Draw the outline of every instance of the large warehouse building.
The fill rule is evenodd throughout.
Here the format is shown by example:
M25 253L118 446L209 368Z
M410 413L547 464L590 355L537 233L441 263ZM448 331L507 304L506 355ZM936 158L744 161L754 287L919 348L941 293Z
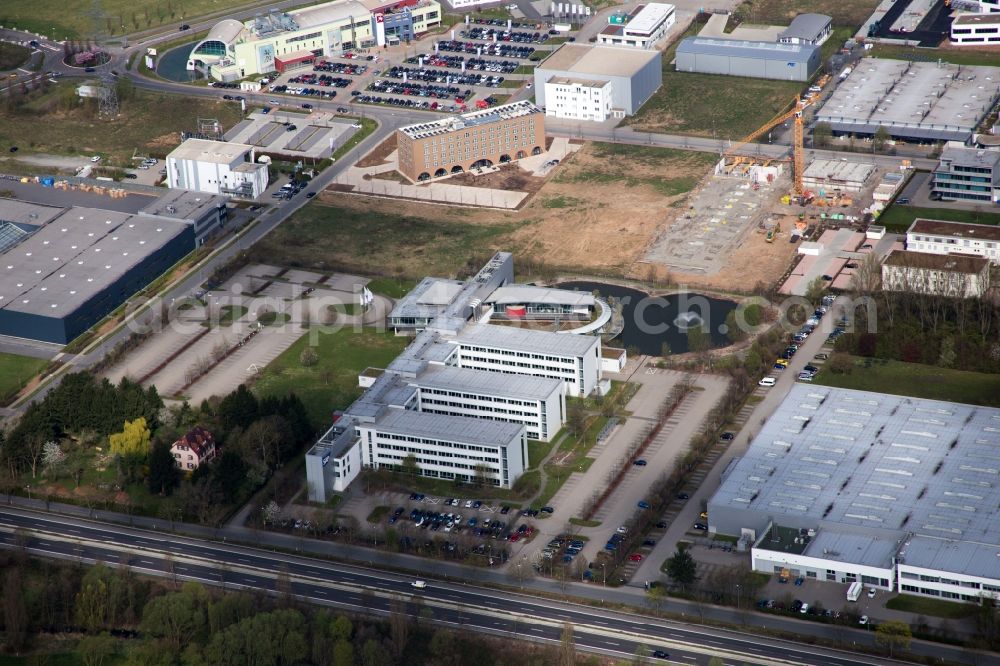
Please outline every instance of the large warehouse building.
M478 167L508 163L541 153L545 147L544 119L539 109L526 100L438 120L406 126L397 130L399 172L414 181L423 181L431 178L460 173Z
M728 75L755 78L800 81L808 81L821 65L820 47L805 43L785 43L692 37L688 37L681 41L676 51L676 71L684 72Z
M803 384L797 383L742 456L724 471L722 485L708 503L709 531L739 537L752 548L752 567L758 571L840 583L858 582L883 589L954 600L977 602L981 595L996 597L1000 591L1000 523L994 516L1000 501L1000 470L996 464L1000 439L1000 409Z
M883 126L893 138L920 141L966 141L1000 98L1000 67L971 66L871 58L866 58L859 62L816 113L816 122L828 123L834 133L872 136Z
M231 81L254 75L287 70L310 65L319 57L336 55L345 50L358 48L391 45L411 40L441 23L441 6L434 0L399 0L392 2L381 0L335 0L335 1L285 12L274 10L245 22L229 19L220 22L191 50L186 69L200 71L218 80Z
M622 118L634 114L662 86L661 52L656 49L637 49L567 43L562 45L534 70L534 84L538 106L544 107L546 116L577 120L603 121L610 117Z

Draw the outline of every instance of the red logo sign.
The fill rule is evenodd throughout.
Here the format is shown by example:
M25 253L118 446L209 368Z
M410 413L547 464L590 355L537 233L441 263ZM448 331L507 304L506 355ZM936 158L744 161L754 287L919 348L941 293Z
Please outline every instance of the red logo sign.
M382 14L376 14L376 22L379 23L383 23L384 21L384 15Z

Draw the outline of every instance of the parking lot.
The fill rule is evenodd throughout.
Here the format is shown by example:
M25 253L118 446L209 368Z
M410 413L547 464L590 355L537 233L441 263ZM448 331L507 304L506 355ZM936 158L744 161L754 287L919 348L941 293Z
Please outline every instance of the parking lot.
M297 156L320 158L328 156L341 145L346 142L357 128L352 126L357 123L350 119L342 119L335 115L327 112L298 113L278 110L254 111L225 134L225 140L255 146L264 151L271 151Z

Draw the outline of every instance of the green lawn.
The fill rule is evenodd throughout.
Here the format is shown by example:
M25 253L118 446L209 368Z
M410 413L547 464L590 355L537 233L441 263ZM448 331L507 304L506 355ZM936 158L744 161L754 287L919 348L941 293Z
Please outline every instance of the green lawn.
M372 328L342 328L331 333L317 328L303 336L267 366L255 385L255 392L261 396L273 395L280 396L293 392L302 399L314 424L319 428L329 425L332 411L346 407L361 394L357 379L358 374L368 366L384 367L400 353L411 339L394 336L391 332L381 333ZM306 368L300 362L301 351L315 338L318 363Z
M367 274L380 270L385 274L412 277L428 275L451 276L465 269L467 260L473 255L489 253L498 244L496 239L514 230L517 223L468 224L462 211L443 208L431 219L407 214L405 205L392 212L382 212L363 205L328 205L316 199L256 244L251 251L252 259L297 267L334 268L348 273Z
M864 359L855 357L856 367L848 374L836 374L829 371L822 371L815 376L814 383L828 386L911 396L915 397L991 406L1000 406L1000 375L948 369L928 365L890 361L872 360L872 367L864 367Z
M40 372L47 364L46 360L0 352L0 404L6 404L26 385L29 380Z
M674 71L673 63L676 46L682 38L696 34L701 25L695 25L668 48L662 57L663 80L661 88L650 98L636 115L626 121L635 131L673 133L733 139L742 138L790 106L804 88L804 83Z
M75 155L101 153L107 166L131 165L133 151L151 152L162 157L180 142L179 132L196 130L198 118L218 118L225 128L231 128L240 118L239 107L219 101L188 98L181 104L176 104L176 98L136 90L133 98L122 101L120 118L113 122L97 120L94 105L81 105L75 94L75 83L66 82L51 87L46 92L35 95L17 112L8 111L7 105L0 105L0 145L16 144L23 153L47 153Z
M339 159L350 152L362 141L375 131L378 125L376 121L370 118L354 119L359 121L362 127L356 131L354 135L343 145L336 150L332 156L334 160Z
M962 619L976 614L978 609L975 604L954 602L911 595L902 594L889 600L885 605L889 609L913 613L920 615L952 619Z
M529 461L528 468L533 469L538 467L543 459L552 450L553 442L545 442L537 440L528 440L528 445Z
M12 70L20 66L26 62L30 56L30 50L26 47L8 42L0 42L0 71L5 70Z
M416 281L408 279L398 278L374 278L366 285L372 292L397 299L403 297L416 285Z
M101 24L102 32L114 36L187 20L209 13L226 10L232 10L251 3L227 0L102 0L101 9L104 19ZM27 2L8 1L0 3L0 25L40 33L56 39L74 39L91 37L94 31L90 2L77 1L68 3L62 0L34 0Z
M905 231L916 218L926 218L957 222L993 225L1000 225L1000 213L994 213L983 211L942 208L925 208L910 206L904 206L893 204L878 219L876 223L887 227L890 231L899 232Z
M240 305L231 305L223 307L220 311L219 325L224 326L228 326L242 317L246 314L248 310L247 307Z

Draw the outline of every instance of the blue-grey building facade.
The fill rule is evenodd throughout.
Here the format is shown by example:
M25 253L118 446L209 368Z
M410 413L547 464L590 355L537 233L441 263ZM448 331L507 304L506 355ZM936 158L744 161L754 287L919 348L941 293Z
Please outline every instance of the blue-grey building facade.
M820 47L808 44L796 44L688 37L681 42L676 51L675 68L680 72L729 75L753 78L798 81L808 81L822 64Z

